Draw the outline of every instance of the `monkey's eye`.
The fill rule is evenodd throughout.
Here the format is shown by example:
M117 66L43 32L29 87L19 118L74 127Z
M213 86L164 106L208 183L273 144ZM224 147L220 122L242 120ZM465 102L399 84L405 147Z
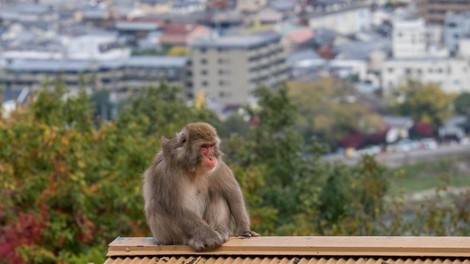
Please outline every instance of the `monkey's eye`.
M208 148L208 144L203 144L202 143L201 148Z

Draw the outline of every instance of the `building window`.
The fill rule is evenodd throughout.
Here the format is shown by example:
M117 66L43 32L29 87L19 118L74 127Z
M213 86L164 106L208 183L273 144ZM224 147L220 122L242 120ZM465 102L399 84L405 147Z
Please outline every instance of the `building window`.
M405 71L406 74L409 75L411 74L411 69L410 68L406 68Z
M394 68L388 68L388 72L391 73L395 72L394 71Z
M200 48L200 52L203 53L204 53L208 50L205 48Z
M451 22L447 24L447 27L452 28L458 27L457 26L457 24L453 22Z
M224 69L219 69L218 72L219 75L229 75L230 74L230 70Z
M224 64L229 62L229 59L227 59L219 58L218 61L219 64Z
M201 70L201 74L203 75L207 75L207 70Z
M226 96L227 95L224 91L220 91L219 93L219 97L222 98Z
M209 81L202 81L201 84L203 87L207 87L209 85L208 82Z

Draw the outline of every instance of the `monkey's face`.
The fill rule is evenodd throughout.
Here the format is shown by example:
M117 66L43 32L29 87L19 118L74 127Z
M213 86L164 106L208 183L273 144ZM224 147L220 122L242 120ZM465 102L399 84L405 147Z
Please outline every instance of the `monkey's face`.
M185 126L177 135L173 140L162 141L162 148L164 153L175 166L179 166L185 169L193 172L198 171L203 173L212 171L217 167L220 154L219 147L220 140L217 135L216 130L210 125L206 123L192 123Z
M216 144L215 142L213 143L204 143L199 146L199 151L202 157L201 164L203 168L209 171L214 169L217 165L218 161L217 160L215 149L216 149Z

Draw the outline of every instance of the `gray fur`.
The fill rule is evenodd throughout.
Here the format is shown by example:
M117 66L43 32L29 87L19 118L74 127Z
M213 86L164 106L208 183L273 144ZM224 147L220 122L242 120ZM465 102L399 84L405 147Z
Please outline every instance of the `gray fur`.
M147 221L157 244L181 244L188 245L198 251L216 248L228 240L232 230L232 222L236 225L235 234L242 236L259 236L258 234L250 230L250 224L241 189L231 170L222 160L219 145L220 141L213 127L205 123L193 123L187 125L178 133L176 137L170 140L163 138L161 150L156 156L152 164L144 173L143 195L145 203L145 213ZM216 167L210 171L201 166L202 156L199 151L199 146L204 143L216 143L214 154L218 161Z

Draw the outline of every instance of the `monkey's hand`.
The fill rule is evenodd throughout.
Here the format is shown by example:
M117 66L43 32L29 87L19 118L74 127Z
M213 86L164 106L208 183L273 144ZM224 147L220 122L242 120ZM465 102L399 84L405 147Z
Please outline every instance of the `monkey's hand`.
M238 236L247 237L257 237L261 236L259 234L255 232L250 230L248 230L244 231L238 232Z
M201 228L194 233L191 239L189 239L188 244L190 246L196 251L200 251L213 249L218 247L224 243L225 242L223 238L219 233L215 231L210 228Z

